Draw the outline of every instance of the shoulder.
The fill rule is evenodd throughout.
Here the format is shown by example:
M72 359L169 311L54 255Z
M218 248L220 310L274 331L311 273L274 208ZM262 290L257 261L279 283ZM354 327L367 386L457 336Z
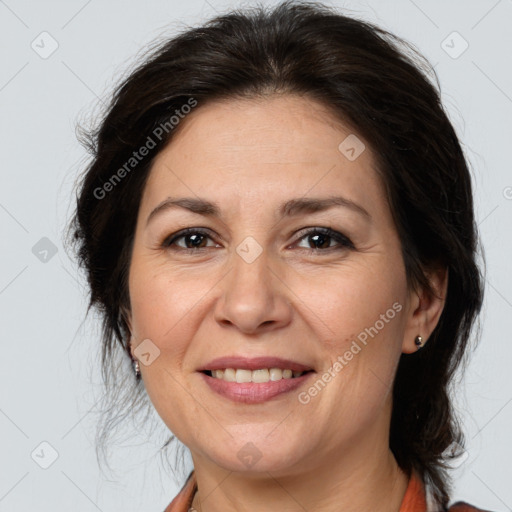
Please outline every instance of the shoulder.
M487 510L486 510L475 507L465 502L460 501L455 503L449 507L448 512L492 512Z

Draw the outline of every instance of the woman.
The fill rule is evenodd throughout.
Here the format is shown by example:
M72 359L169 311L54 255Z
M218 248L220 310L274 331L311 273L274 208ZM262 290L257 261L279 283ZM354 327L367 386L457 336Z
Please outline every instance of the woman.
M133 360L138 389L135 401L144 391L169 430L190 450L195 469L167 511L199 510L448 511L450 482L446 469L450 457L459 455L463 442L446 388L467 350L473 325L482 303L482 280L476 262L477 239L469 171L459 143L427 73L428 65L400 39L370 24L347 17L316 3L285 2L270 10L262 8L231 13L165 42L121 84L98 130L92 134L93 160L82 180L73 227L81 262L88 274L92 302L103 314L103 370L107 379L117 347ZM460 502L449 510L479 510Z

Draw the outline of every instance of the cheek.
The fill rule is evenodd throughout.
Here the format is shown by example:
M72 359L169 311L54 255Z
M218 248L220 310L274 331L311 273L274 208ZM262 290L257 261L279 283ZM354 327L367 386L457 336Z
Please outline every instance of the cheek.
M325 334L324 339L326 343L336 345L342 339L351 339L360 335L363 340L368 330L375 334L375 327L379 332L395 334L403 328L403 314L407 292L405 274L400 271L393 271L391 267L376 263L363 266L355 264L332 272L327 272L322 276L309 276L296 281L293 286L299 298L304 304L303 311L310 311L311 323L318 325Z
M204 290L198 285L198 281L183 273L171 273L164 268L135 260L132 264L130 275L130 298L132 313L132 323L135 335L137 339L149 338L159 345L163 343L186 317L193 314L194 308L204 294Z
M185 385L182 381L182 373L187 352L190 347L191 335L195 328L195 318L204 290L197 290L197 280L174 275L148 263L144 264L135 258L130 271L130 295L133 333L137 343L149 339L157 348L158 355L150 365L141 367L145 389L156 410L164 422L173 432L181 434L180 439L185 438L194 418L200 416L201 411L195 400L190 400L189 392L183 392ZM192 281L196 282L195 288Z
M331 275L331 279L322 281L314 280L302 283L308 288L308 293L302 293L305 298L302 310L309 317L307 323L318 326L315 330L325 363L323 370L336 376L330 380L337 391L332 396L344 396L344 403L360 404L355 407L360 407L362 399L369 409L381 403L392 383L401 351L403 334L405 326L405 303L407 296L405 273L389 271L391 267L384 268L376 264L364 267L355 267Z

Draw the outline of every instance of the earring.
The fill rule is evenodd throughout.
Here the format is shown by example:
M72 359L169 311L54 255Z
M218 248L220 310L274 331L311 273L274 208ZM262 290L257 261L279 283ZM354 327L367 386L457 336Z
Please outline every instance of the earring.
M417 335L414 341L417 348L417 350L418 350L422 348L424 344L423 339L420 335Z
M132 363L136 378L139 378L141 374L140 371L140 364L138 360L139 359L132 359ZM131 336L129 343L130 351L133 341L133 336Z

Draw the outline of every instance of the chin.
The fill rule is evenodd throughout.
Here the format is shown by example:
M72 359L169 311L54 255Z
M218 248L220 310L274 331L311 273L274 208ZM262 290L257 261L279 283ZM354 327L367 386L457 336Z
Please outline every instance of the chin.
M304 442L293 443L290 436L280 436L269 440L268 434L272 429L260 429L259 435L243 435L230 437L229 444L217 443L205 451L209 452L209 458L225 470L252 476L264 475L268 479L268 473L276 474L288 474L300 466L302 458L306 456L304 452Z

